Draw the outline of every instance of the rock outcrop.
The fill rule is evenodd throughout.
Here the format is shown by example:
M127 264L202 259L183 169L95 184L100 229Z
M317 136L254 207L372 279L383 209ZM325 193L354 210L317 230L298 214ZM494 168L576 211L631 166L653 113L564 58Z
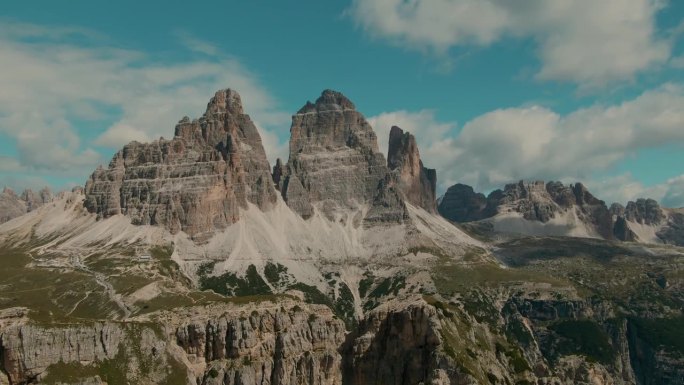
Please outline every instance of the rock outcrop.
M376 135L362 114L357 111L353 103L341 93L326 89L314 103L308 102L292 117L291 135L289 147L289 160L285 166L279 160L274 171L274 179L287 205L305 219L311 217L316 209L332 221L351 212L371 206L370 212L375 209L368 222L386 221L390 222L407 218L406 208L393 189L397 182L388 176L389 172L383 155L379 152Z
M274 384L341 385L341 356L338 350L345 337L344 325L340 319L334 319L329 308L318 307L315 313L298 307L284 307L252 312L249 316L235 317L223 315L215 319L197 319L179 326L176 331L176 341L186 354L192 364L205 367L200 384L208 385L231 384Z
M21 199L25 201L27 205L27 211L31 211L36 209L41 206L52 201L53 195L51 191L48 187L45 187L40 190L37 193L30 189L27 189L22 192Z
M615 202L611 207L610 211L615 222L614 229L615 237L623 241L631 241L653 243L664 243L684 246L684 211L680 209L672 209L662 208L656 200L640 198L635 201L629 201L625 207Z
M458 183L448 188L441 200L438 208L441 215L451 221L460 223L480 220L488 216L485 212L487 205L487 199L483 193L476 193L472 187L467 185Z
M277 196L271 178L270 169L258 131L248 115L244 113L240 97L237 92L227 89L217 92L208 104L206 111L200 119L191 121L187 116L176 125L174 138L170 140L161 139L145 144L134 142L127 145L114 156L107 169L99 168L92 174L85 187L87 209L101 217L123 214L129 216L134 224L148 224L164 226L173 233L184 231L197 241L206 240L217 230L227 227L239 219L241 209L246 209L249 202L267 211L275 204Z
M384 306L370 313L366 319L359 325L357 333L352 336L351 342L345 353L345 383L350 385L373 384L395 385L428 383L432 384L441 383L447 384L451 382L439 382L440 378L447 376L436 350L444 343L439 333L440 325L435 308L423 303L415 303L402 308L394 309Z
M622 208L621 206L611 206L611 210L613 215L623 216L628 221L645 225L659 225L667 218L657 201L650 199L645 199L641 198L634 201L628 202L626 207Z
M436 182L437 178L435 169L430 169L423 166L416 141L414 136L398 127L393 125L390 131L387 163L389 170L397 174L398 183L398 187L407 201L416 206L421 207L430 212L437 213L436 202Z

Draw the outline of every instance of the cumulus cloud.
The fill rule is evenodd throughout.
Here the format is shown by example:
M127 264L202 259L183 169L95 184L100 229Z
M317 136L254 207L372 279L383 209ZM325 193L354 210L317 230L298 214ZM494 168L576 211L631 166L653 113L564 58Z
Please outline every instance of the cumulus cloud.
M671 41L657 36L655 16L667 3L661 0L527 0L519 1L497 0L354 0L348 12L358 25L374 37L385 39L402 46L442 54L455 46L486 46L506 38L531 39L536 42L541 68L537 74L538 79L578 82L585 87L596 87L614 81L629 79L639 72L667 62L671 53Z
M411 132L415 137L424 152L421 156L436 160L445 154L438 153L438 148L432 145L438 141L445 140L445 136L455 127L455 123L443 122L437 121L434 110L429 110L425 109L417 112L412 112L404 110L384 113L367 119L377 134L380 150L383 154L387 154L389 141L389 134L392 126L399 126L405 131Z
M431 111L410 112L406 111L388 112L369 119L382 138L391 125L396 124L416 134L425 166L437 168L441 191L455 182L468 183L482 192L498 188L503 184L522 179L536 179L572 181L593 181L598 173L608 171L620 161L644 148L656 148L663 145L684 144L684 88L680 85L666 84L622 103L610 106L596 105L563 115L542 106L531 106L493 110L464 123L457 135L453 134L456 123L437 122ZM603 199L621 201L635 198L638 192L649 192L645 187L636 185L633 180L615 180L605 185ZM676 188L682 181L675 179L668 182L671 192L663 188L650 191L655 196L671 204L681 197ZM608 193L618 185L623 185L620 193Z
M115 149L132 140L144 141L172 136L175 123L185 115L196 117L204 111L208 99L220 88L230 87L240 92L247 111L266 125L286 125L289 115L277 109L277 103L255 75L243 67L238 60L219 54L216 48L186 35L179 35L180 43L204 54L201 59L161 64L162 59L143 52L116 48L105 38L92 31L76 28L53 28L4 21L0 28L0 91L0 132L15 141L18 155L1 167L43 173L84 176L102 160L96 146ZM267 147L273 151L280 151L278 136L258 126L268 138Z
M601 179L591 180L587 183L588 186L593 193L609 202L618 202L624 204L629 201L633 201L639 198L649 198L657 200L665 207L677 208L684 207L684 174L669 179L661 183L650 186L646 186L642 183L634 179L630 173L619 175Z

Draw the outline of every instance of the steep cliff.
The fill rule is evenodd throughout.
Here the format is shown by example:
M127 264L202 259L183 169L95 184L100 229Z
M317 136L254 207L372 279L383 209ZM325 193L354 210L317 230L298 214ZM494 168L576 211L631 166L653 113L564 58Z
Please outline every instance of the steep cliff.
M228 305L188 308L173 312L164 312L151 316L119 323L101 322L66 325L35 325L24 322L0 329L0 373L5 373L10 384L29 383L76 383L91 379L99 379L110 384L277 384L338 385L342 383L340 346L344 340L344 323L334 318L330 309L288 300L276 302L264 302L237 307Z
M436 170L424 167L420 157L419 150L414 136L398 127L394 125L390 130L387 165L390 170L397 174L398 183L399 189L408 202L416 206L421 207L429 212L436 213Z
M240 219L240 210L246 209L249 202L267 211L276 203L276 193L271 180L270 169L258 131L248 115L244 113L239 95L234 90L219 90L208 104L206 111L200 119L191 121L186 116L176 126L174 139L168 140L161 139L147 144L133 142L127 145L114 156L107 169L99 168L92 174L85 187L86 199L85 204L89 211L104 217L120 214L130 217L133 223L160 225L174 233L183 230L198 241L207 240L216 230L225 228Z
M331 220L352 210L360 210L369 205L377 210L371 217L371 222L385 221L396 222L407 218L406 207L392 190L395 181L389 179L384 157L379 151L375 133L362 114L356 110L354 104L341 93L326 89L314 103L308 102L292 117L291 135L289 147L289 159L286 165L277 170L277 182L282 195L288 206L304 218L313 216L314 207Z

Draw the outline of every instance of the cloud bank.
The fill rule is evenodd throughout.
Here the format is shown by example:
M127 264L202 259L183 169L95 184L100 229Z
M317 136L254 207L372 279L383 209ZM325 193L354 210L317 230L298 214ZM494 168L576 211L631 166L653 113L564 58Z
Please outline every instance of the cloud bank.
M456 182L466 183L484 191L500 188L503 184L522 179L534 179L574 181L584 181L600 190L600 196L605 200L623 201L647 194L672 206L684 206L684 176L672 179L655 188L647 188L633 180L629 175L598 180L596 174L608 171L618 163L642 149L655 148L665 145L684 145L684 86L677 84L666 84L622 103L608 106L597 105L562 115L542 106L531 106L493 110L464 123L457 135L453 135L456 123L437 122L434 112L427 110L412 112L402 110L380 114L369 119L382 139L393 123L415 134L425 165L438 169L438 180L442 190Z
M387 40L399 46L441 54L456 46L488 46L509 38L534 40L541 66L536 75L538 79L576 82L584 87L596 87L617 81L631 79L635 74L667 62L671 55L671 42L656 33L655 15L667 5L664 0L524 0L520 1L500 0L354 0L347 12L363 30L373 37Z
M274 156L283 151L276 135L262 127L287 122L289 115L277 109L277 103L255 75L243 67L238 60L217 54L210 44L204 44L187 34L180 34L179 45L194 45L194 51L202 52L199 58L189 54L187 60L169 64L160 64L160 58L144 52L116 48L105 38L92 31L75 28L43 27L30 24L4 22L0 27L0 88L0 132L16 142L16 157L3 154L2 171L39 175L58 175L84 178L99 162L108 162L99 154L118 148L132 140L146 141L163 136L170 137L176 122L185 115L197 117L205 110L206 103L216 90L230 86L240 92L248 112L255 115L267 148Z

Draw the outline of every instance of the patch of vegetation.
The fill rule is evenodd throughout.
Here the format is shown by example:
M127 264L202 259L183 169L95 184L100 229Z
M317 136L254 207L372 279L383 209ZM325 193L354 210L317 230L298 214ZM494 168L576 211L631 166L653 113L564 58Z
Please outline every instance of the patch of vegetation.
M29 317L35 322L42 323L62 322L76 318L97 319L103 319L121 315L118 306L103 293L101 287L92 275L63 268L41 267L28 267L32 260L27 251L19 249L0 248L0 260L3 264L0 273L0 308L19 307L26 307L30 309Z
M264 275L270 284L275 287L279 287L283 280L285 280L287 276L287 268L281 264L268 262L264 268Z
M95 365L84 365L79 362L75 362L65 363L61 361L60 362L47 366L47 375L42 380L42 384L51 385L61 383L76 383L80 380L95 376L99 374L99 368Z
M210 261L208 262L202 263L197 269L196 274L200 277L205 277L211 275L213 272L217 261Z
M572 257L584 256L590 258L595 261L605 263L610 261L617 256L633 255L635 253L624 245L619 243L595 239L583 238L557 237L529 237L515 239L499 245L501 248L500 254L505 260L507 264L517 267L524 266L533 261Z
M168 245L162 245L154 246L149 250L152 258L161 260L164 259L170 259L174 251L174 247L173 243Z
M568 286L569 283L556 278L534 272L510 268L503 268L497 265L490 263L485 263L473 266L451 265L444 265L436 266L433 273L433 277L437 290L444 295L451 295L457 292L462 292L476 286L495 287L507 284L518 284L532 282L547 283L554 286Z
M500 314L497 309L488 297L479 291L472 291L464 296L461 300L464 306L464 310L475 318L479 322L488 324L495 331L499 322Z
M432 255L438 257L442 259L449 259L453 257L445 253L445 251L440 248L434 247L430 247L421 246L409 248L409 253L416 255L419 253L424 253Z
M612 362L615 357L615 352L610 343L609 337L606 333L596 322L588 320L564 320L555 322L549 328L562 338L556 343L555 349L560 355L579 354L583 355L589 360L606 364Z
M636 331L637 336L647 343L653 348L663 348L670 352L675 353L679 356L684 356L684 315L679 317L650 319L632 317L627 319L631 328Z
M361 298L365 298L368 291L374 283L375 279L374 275L370 271L366 271L365 273L364 271L364 278L361 279L359 283L359 294Z
M448 305L443 302L438 300L432 296L425 295L423 298L427 303L442 311L442 313L445 317L450 318L454 317L454 313L450 310Z
M108 281L112 286L117 293L125 295L129 295L149 284L153 281L149 278L144 276L137 275L130 273L126 273L128 274L115 275L108 277Z
M355 310L353 294L349 288L345 283L340 282L338 289L338 297L334 304L334 311L345 323L348 329L351 329L356 326Z
M381 298L386 296L390 294L397 296L400 290L406 287L406 282L404 276L397 276L393 277L388 277L383 280L370 292L369 297L374 298Z
M289 289L301 291L304 295L304 300L308 303L324 305L330 308L336 316L340 318L344 322L347 329L350 330L356 325L356 321L354 309L354 300L350 289L344 283L340 283L338 298L334 300L330 297L320 291L317 287L299 282L289 286Z
M200 276L199 282L201 290L213 290L214 292L228 296L246 296L255 295L272 294L271 289L262 278L254 265L250 265L247 269L246 273L244 277L239 277L234 273L228 272L218 276Z

